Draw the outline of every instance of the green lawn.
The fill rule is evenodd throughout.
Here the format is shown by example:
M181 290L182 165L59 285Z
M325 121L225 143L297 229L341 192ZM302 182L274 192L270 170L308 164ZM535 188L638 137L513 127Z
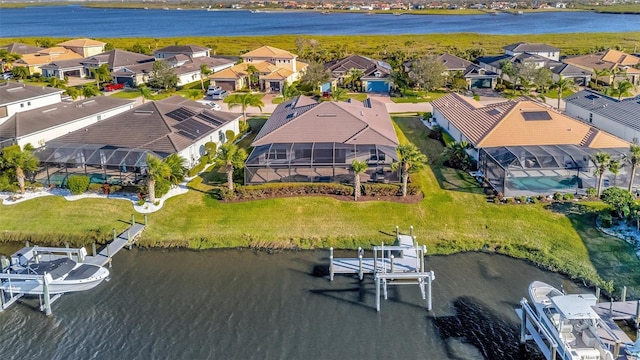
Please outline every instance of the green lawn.
M251 246L263 247L351 248L389 242L395 225L405 230L413 224L418 241L427 245L430 254L448 254L463 251L492 251L526 259L545 267L593 282L615 279L615 285L639 286L640 279L636 271L638 261L632 254L632 249L616 240L598 235L593 229L593 211L589 204L577 212L571 208L551 206L547 204L523 205L495 205L487 200L468 173L441 167L442 144L427 137L429 131L414 117L398 117L394 119L400 142L413 141L429 158L429 167L412 177L412 182L420 187L425 199L415 204L373 201L356 202L342 201L327 197L297 197L233 203L220 203L209 191L220 183L223 175L216 170L206 173L188 185L194 190L168 200L162 210L149 215L149 225L141 239L141 244L148 246L179 246L197 248ZM132 205L126 201L90 199L68 202L61 198L45 197L10 206L0 206L0 222L6 231L0 235L6 239L39 239L88 243L94 238L109 238L111 229L123 230L132 213ZM256 119L251 121L255 133L265 119ZM243 147L250 143L251 138L244 138Z
M115 98L128 99L132 99L137 98L141 96L140 92L136 90L122 90L124 91L116 92L115 93L108 95Z
M424 91L420 91L406 90L403 97L391 97L391 100L395 103L411 103L430 102L445 96L451 92L445 91L431 91L427 93Z

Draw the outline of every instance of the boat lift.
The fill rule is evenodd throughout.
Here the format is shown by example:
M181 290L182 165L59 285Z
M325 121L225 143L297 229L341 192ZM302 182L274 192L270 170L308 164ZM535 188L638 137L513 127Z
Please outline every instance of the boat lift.
M388 299L388 285L418 285L421 291L422 299L426 301L427 311L432 311L432 283L435 279L434 271L424 271L424 259L426 252L426 245L419 246L414 235L412 226L409 235L400 234L396 225L396 243L399 245L389 246L382 245L373 247L374 258L364 258L364 249L358 248L358 258L334 258L333 248L330 248L330 259L329 272L331 282L336 274L358 274L360 280L364 280L364 274L372 274L376 287L376 310L380 311L381 290L384 298Z

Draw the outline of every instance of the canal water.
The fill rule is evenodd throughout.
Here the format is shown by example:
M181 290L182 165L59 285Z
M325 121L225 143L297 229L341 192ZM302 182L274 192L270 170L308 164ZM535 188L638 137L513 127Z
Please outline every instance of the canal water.
M576 286L559 275L540 270L526 262L495 254L473 253L429 257L426 265L437 273L433 288L433 311L428 313L417 286L390 287L389 300L382 300L380 314L375 311L375 289L370 277L361 282L356 277L338 276L330 283L327 277L328 251L289 251L272 254L247 250L186 251L135 250L118 253L113 262L110 280L89 291L64 296L53 305L53 316L47 317L30 307L34 302L15 305L0 315L0 358L87 359L460 359L542 359L533 348L520 355L518 351L519 324L514 311L531 281L541 280L571 291Z

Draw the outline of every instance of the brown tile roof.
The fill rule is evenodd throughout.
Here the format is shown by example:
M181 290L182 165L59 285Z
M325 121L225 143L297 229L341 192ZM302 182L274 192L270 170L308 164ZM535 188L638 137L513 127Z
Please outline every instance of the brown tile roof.
M60 137L54 140L57 143L94 144L102 144L117 147L143 149L158 153L169 154L183 150L195 142L213 133L221 126L235 119L239 119L240 115L217 111L212 111L207 107L192 100L172 97L162 101L148 102L133 109L82 129ZM203 118L211 118L216 120L217 125Z
M620 51L616 50L610 49L602 56L602 60L616 63L620 65L630 66L634 66L640 63L640 58L633 55L630 55Z
M172 45L154 51L154 53L164 52L167 53L173 53L192 54L197 52L201 52L206 51L211 49L197 45Z
M292 59L298 56L288 51L276 48L269 46L263 46L251 51L246 53L241 56L243 58L254 58L252 57L261 58L279 58Z
M256 146L272 143L310 142L332 142L350 144L371 144L397 146L398 142L391 120L384 104L374 100L368 99L362 102L358 101L344 102L318 102L306 96L299 96L288 101L278 105L257 136L252 145Z
M610 134L593 128L582 122L559 113L539 102L526 98L522 98L479 107L478 103L456 94L451 94L432 102L434 109L440 111L475 147L523 146L530 145L581 145L592 148L605 148L628 147L629 143Z
M42 65L47 64L53 61L81 59L84 57L70 50L59 47L46 49L41 51L36 54L27 54L22 56L22 58L16 61L15 64L20 65Z
M618 66L634 66L640 63L640 58L615 50L609 50L605 52L565 58L563 62L591 71L594 68L599 70L606 69L610 70L615 68ZM628 69L633 71L636 69Z
M86 38L83 38L79 39L74 39L63 42L58 44L59 46L74 47L91 47L102 46L106 45L106 43L91 39Z
M64 90L55 88L27 85L22 83L10 82L6 82L4 83L0 83L0 106L4 105L36 98L56 93L60 94L64 92Z
M98 96L93 98L72 102L63 102L27 111L16 113L0 126L0 137L7 137L11 138L24 136L77 120L97 115L109 110L132 105L134 101L115 98L107 96Z

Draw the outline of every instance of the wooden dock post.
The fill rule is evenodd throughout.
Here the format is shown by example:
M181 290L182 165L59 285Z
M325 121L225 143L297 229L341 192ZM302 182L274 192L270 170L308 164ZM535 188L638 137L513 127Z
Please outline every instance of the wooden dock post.
M626 301L627 286L623 286L622 291L621 301L624 302Z
M529 314L525 311L524 306L521 305L522 317L521 325L520 330L520 344L522 345L526 344L527 336L527 331L526 326L528 315Z
M390 272L393 273L394 271L394 255L392 255L394 254L390 255Z
M112 228L112 241L115 241L116 239L116 229L114 228Z
M429 278L428 276L427 296L427 310L430 311L432 310L432 282L435 276L433 271L430 271Z
M148 221L147 214L144 214L144 225L147 226Z
M96 251L96 245L95 241L92 245L92 253L95 258L97 252Z
M359 268L359 278L362 282L364 276L363 269L363 251L361 247L359 247L358 250Z
M636 335L636 339L637 341L640 337L640 300L637 301L636 312L635 321Z
M133 213L131 216L131 226L135 225L135 216Z
M376 290L376 309L379 313L380 309L380 278L376 276L375 278Z
M410 236L413 237L414 237L413 234L413 226L410 226Z
M398 239L399 235L399 226L396 225L395 231L396 233L396 239Z
M596 294L595 292L596 299L596 303L599 303L600 301L600 295L601 289L598 287L596 287Z
M329 269L330 281L333 281L334 277L333 266L333 261L334 257L333 252L333 247L330 247L330 260Z
M51 307L51 303L49 290L49 286L47 277L47 273L45 271L43 279L44 300L44 305L45 315L49 316L52 314Z

